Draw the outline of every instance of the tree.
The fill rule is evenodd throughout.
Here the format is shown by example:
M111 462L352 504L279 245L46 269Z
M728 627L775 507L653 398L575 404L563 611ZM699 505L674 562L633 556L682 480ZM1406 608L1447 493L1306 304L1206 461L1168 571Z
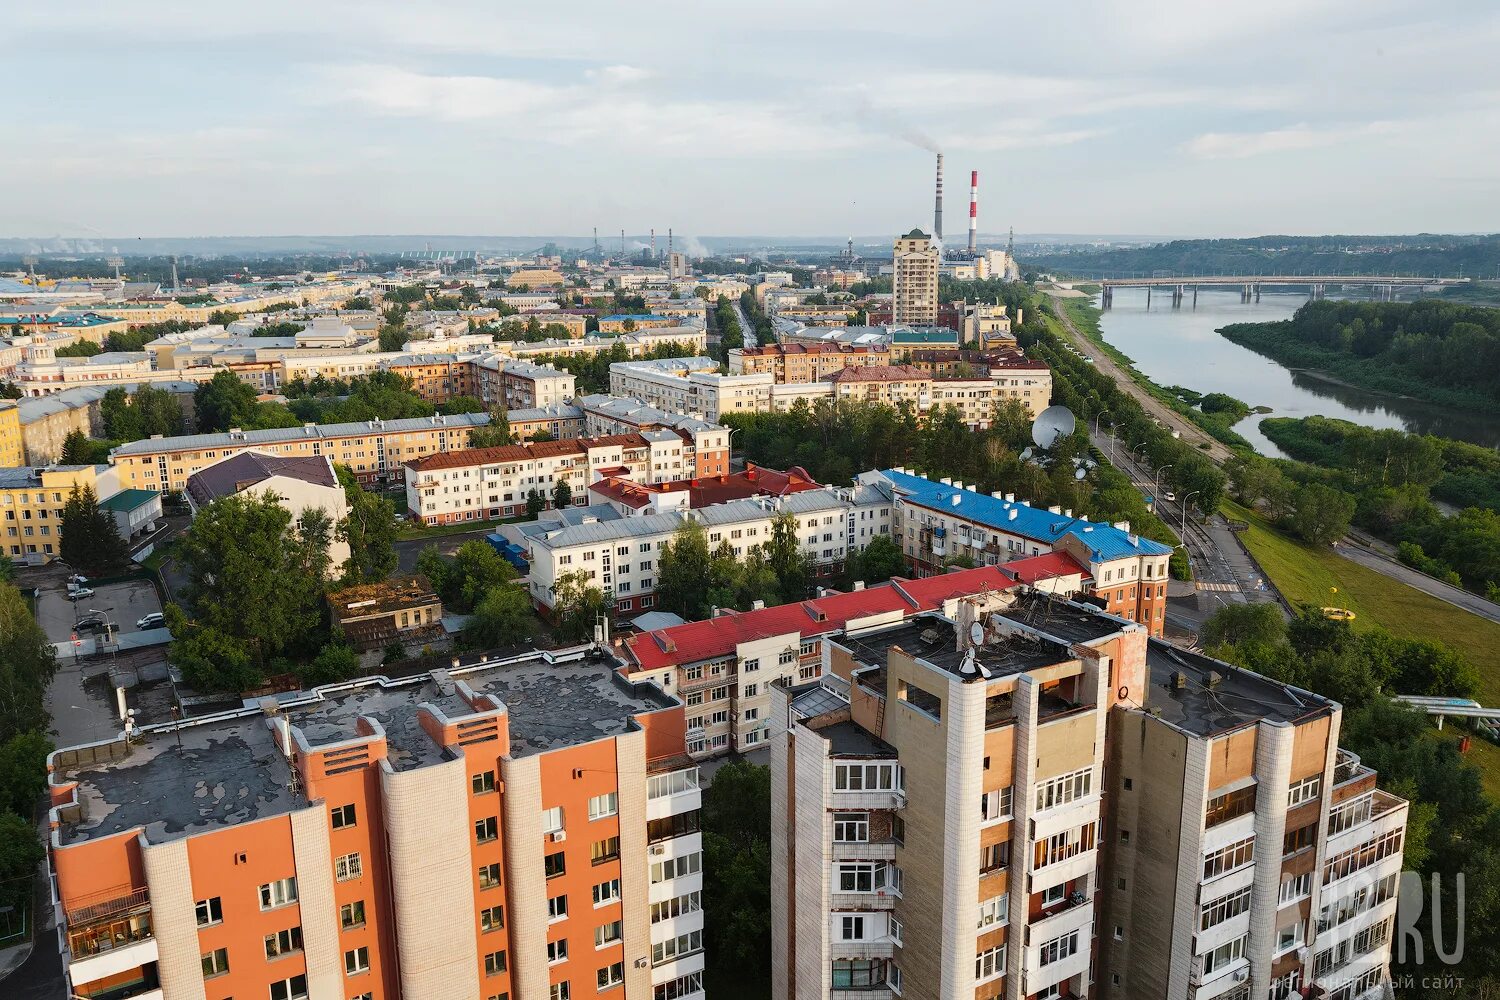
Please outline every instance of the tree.
M705 938L710 974L720 971L733 975L733 982L712 983L709 988L743 991L747 995L763 992L769 986L770 950L770 845L771 793L770 768L737 759L726 764L715 773L713 781L703 792L702 817L705 875Z
M657 604L659 609L675 613L690 621L701 620L707 617L707 593L710 587L710 573L711 563L706 532L701 523L694 521L685 521L676 530L673 537L662 550L658 563Z
M521 585L511 582L491 587L478 602L463 633L464 644L476 648L495 648L515 645L529 641L536 623L527 591Z
M850 558L846 572L849 582L862 581L867 584L884 582L905 571L905 558L899 546L890 535L876 535L863 551Z
M474 609L481 598L493 588L517 579L519 573L486 542L476 540L463 543L450 559L434 547L425 548L418 556L417 569L426 576L448 609L458 613L467 613Z
M461 395L453 397L439 406L440 413L450 415L487 412L487 406L479 399L472 396Z
M1221 646L1243 646L1247 644L1257 644L1269 647L1286 645L1286 625L1278 605L1267 603L1256 604L1229 604L1224 606L1206 621L1201 634L1202 646L1210 649Z
M538 490L533 488L528 491L526 498L526 510L528 518L532 520L536 520L546 508L546 497Z
M107 442L92 440L81 431L75 429L67 434L64 440L60 458L61 463L65 465L95 465L107 463L111 445Z
M81 487L75 483L63 508L60 530L59 554L63 560L75 568L92 571L112 569L128 561L127 547L111 514L100 509L92 484Z
M812 573L811 559L804 553L800 538L799 523L795 515L784 511L775 515L771 521L771 538L765 547L767 563L780 582L782 602L789 603L805 599L811 583Z
M1355 500L1342 491L1317 483L1308 483L1297 494L1295 511L1292 516L1293 529L1306 541L1314 545L1326 545L1341 537L1347 530L1355 509Z
M559 478L556 482L553 490L552 497L554 507L560 510L569 507L572 502L572 490L566 479Z
M342 308L346 310L361 311L367 311L372 309L372 304L371 299L367 296L356 296L347 300L342 304Z
M362 672L359 656L353 648L341 642L331 642L321 648L316 657L299 671L299 679L306 688L339 682L358 676Z
M233 373L227 370L216 373L213 378L199 386L194 395L194 407L198 429L203 432L222 432L234 427L247 427L255 414L256 394L252 388Z
M32 816L37 801L45 786L47 756L54 747L44 732L33 730L14 735L0 743L0 813L10 812L23 816Z
M44 705L44 694L57 669L53 647L37 623L18 589L9 583L0 583L0 740L8 740L21 733L31 731L46 732L51 721Z
M487 425L473 428L470 432L468 446L472 448L485 448L506 446L512 443L512 436L507 417L504 411L491 411L491 422Z
M45 852L29 819L12 813L0 813L0 902L21 912L29 906L33 879Z
M398 561L394 546L397 530L395 509L390 501L364 489L346 466L336 465L335 472L347 499L348 513L337 527L338 538L349 545L350 555L341 568L341 579L345 586L386 579L395 569Z
M71 344L55 349L54 353L55 357L73 357L82 358L91 357L102 353L102 347L94 342L86 340L78 340Z
M592 637L596 620L610 610L609 601L601 589L593 585L586 571L579 570L557 577L552 588L554 595L553 612L557 637L564 642L578 642Z

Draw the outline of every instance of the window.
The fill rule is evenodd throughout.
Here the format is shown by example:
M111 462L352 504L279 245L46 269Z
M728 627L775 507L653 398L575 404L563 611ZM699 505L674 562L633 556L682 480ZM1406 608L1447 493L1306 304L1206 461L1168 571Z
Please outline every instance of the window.
M616 835L594 842L591 846L591 864L597 865L619 858L619 852L620 838Z
M742 665L743 672L754 672L759 670L759 659L750 659L744 661Z
M1221 969L1244 956L1248 935L1246 935L1223 944L1202 956L1204 974L1208 974Z
M484 959L486 976L494 976L506 972L508 968L507 955L506 951L502 950L486 954Z
M548 915L549 921L553 921L563 919L568 916L568 900L566 894L548 898L547 904Z
M564 819L562 807L558 806L544 810L541 814L541 828L544 836L564 831Z
M657 923L701 910L701 892L694 891L657 903L651 904L651 923Z
M504 920L504 908L500 904L486 908L480 910L480 926L482 934L503 929L505 925Z
M1280 884L1278 894L1278 905L1284 905L1310 895L1311 873L1304 873L1284 880Z
M265 955L268 960L277 958L293 952L301 951L303 946L301 928L299 926L279 931L265 936L264 942Z
M297 889L296 878L292 877L261 885L258 890L261 910L265 910L288 904L297 900Z
M1329 816L1329 836L1335 835L1369 820L1373 809L1373 792L1341 804L1331 810Z
M364 902L362 900L344 904L340 908L340 921L341 929L350 929L362 926L366 923Z
M570 1000L570 983L566 981L550 985L549 996L549 1000Z
M195 905L197 925L203 927L216 924L222 921L222 911L221 898L217 896L197 901Z
M1012 800L1013 790L1012 786L1007 786L1001 789L984 793L982 800L981 817L983 822L997 822L1011 816L1013 812L1013 805Z
M1353 848L1325 861L1323 884L1326 885L1376 863L1401 851L1404 830L1398 829L1387 832L1377 839Z
M833 840L837 843L864 843L869 841L869 814L864 812L856 813L833 813Z
M351 976L368 972L370 968L368 947L361 946L344 952L344 963L346 976Z
M981 871L986 872L1009 866L1010 860L1010 843L1009 840L981 847Z
M482 865L478 869L478 876L480 889L491 889L500 886L500 867L498 863Z
M743 685L742 696L745 698L755 697L758 693L758 685L754 683Z
M1000 978L1005 974L1005 945L1002 944L979 953L976 957L975 976L977 982L985 982Z
M1318 798L1321 790L1321 775L1315 775L1294 783L1289 787L1288 798L1288 807L1290 808Z
M616 815L618 811L618 798L617 793L613 791L589 798L588 814L591 821Z
M1079 932L1075 930L1041 944L1039 951L1039 965L1044 967L1067 958L1074 954L1078 951L1078 944Z
M702 930L696 930L652 945L652 965L660 965L702 950Z
M700 828L700 810L693 810L674 814L658 819L649 820L647 824L647 844L654 844L665 840L698 832Z
M1008 894L1002 894L982 901L979 905L978 928L982 930L988 927L1008 924Z
M555 941L550 941L546 944L548 964L554 964L561 962L566 961L568 957L568 942L565 938Z
M842 959L832 961L831 974L831 984L833 989L859 989L877 987L887 983L887 959Z
M650 867L650 884L657 884L666 880L701 872L702 853L698 852L687 855L654 863Z
M620 879L612 879L592 886L593 905L597 907L620 901L621 896Z
M834 770L834 789L841 791L858 791L895 790L904 789L904 773L899 764L890 763L876 764L856 764L836 764Z
M341 856L335 859L335 875L336 881L346 881L362 877L362 861L360 853L356 852Z
M1283 854L1290 855L1313 846L1316 840L1317 822L1289 831L1284 835Z
M620 941L623 936L623 921L616 920L599 926L595 930L595 948L601 948Z
M695 972L674 980L655 986L652 1000L680 1000L684 997L703 991L702 972Z
M1036 811L1041 811L1063 805L1088 795L1091 790L1092 766L1077 771L1052 778L1038 785L1036 789Z
M563 852L555 852L544 857L544 867L545 877L550 879L564 874L566 870L565 856Z
M270 984L269 991L270 1000L304 1000L308 996L307 983L307 978L305 974L299 974L288 979Z
M331 812L331 824L333 829L337 830L356 825L356 812L355 805L351 803L333 808Z
M865 940L865 917L861 915L843 915L841 919L841 940L850 941Z
M1075 830L1065 831L1035 842L1034 847L1034 868L1038 869L1067 860L1093 848L1095 844L1096 823L1090 822Z
M485 843L495 841L498 837L498 825L496 817L487 817L474 823L475 834L477 843Z
M1272 981L1269 992L1269 1000L1290 1000L1301 997L1300 988L1301 969L1295 969L1285 975Z
M1255 810L1257 786L1253 784L1210 798L1206 809L1205 828L1212 827L1250 813Z
M1297 920L1292 923L1278 928L1274 955L1278 955L1301 945L1304 939L1304 926L1301 920Z
M604 990L620 985L623 981L623 962L617 962L597 970L597 989Z
M1207 880L1244 867L1254 862L1254 840L1252 836L1214 852L1207 854L1204 859L1203 878Z
M227 974L229 970L226 948L218 948L201 956L202 974L205 979Z
M1200 924L1202 930L1206 930L1249 910L1250 906L1251 888L1247 886L1229 894L1210 900L1202 905Z
M495 772L491 770L474 774L471 779L471 783L473 794L478 795L493 792L496 786L495 779Z

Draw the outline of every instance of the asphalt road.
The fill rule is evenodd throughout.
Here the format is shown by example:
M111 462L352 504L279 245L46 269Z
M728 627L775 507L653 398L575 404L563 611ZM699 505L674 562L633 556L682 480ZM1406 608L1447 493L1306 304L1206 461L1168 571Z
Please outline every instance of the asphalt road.
M758 341L753 327L738 300L733 300L731 304L742 330L742 339L744 348L752 348L758 346Z
M1500 623L1500 606L1477 595L1419 572L1385 555L1352 537L1345 537L1335 548L1344 557L1455 606L1493 622Z

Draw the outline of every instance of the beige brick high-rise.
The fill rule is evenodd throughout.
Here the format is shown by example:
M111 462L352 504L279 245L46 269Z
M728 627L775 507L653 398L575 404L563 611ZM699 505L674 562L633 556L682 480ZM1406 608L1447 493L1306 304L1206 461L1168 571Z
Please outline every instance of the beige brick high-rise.
M937 321L938 279L940 251L931 238L916 228L893 242L893 323L917 326L933 326Z

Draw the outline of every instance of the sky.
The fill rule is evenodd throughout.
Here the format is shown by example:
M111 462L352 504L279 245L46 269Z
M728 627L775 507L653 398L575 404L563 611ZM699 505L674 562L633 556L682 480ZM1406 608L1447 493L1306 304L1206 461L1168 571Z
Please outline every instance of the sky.
M1058 4L762 2L555 3L266 0L243 4L148 0L24 5L6 2L6 155L0 158L0 237L93 237L399 233L518 234L658 233L797 236L895 233L931 223L933 147L947 155L945 230L950 239L966 227L968 170L979 169L981 232L1235 235L1500 231L1500 3L1372 0L1072 0Z

